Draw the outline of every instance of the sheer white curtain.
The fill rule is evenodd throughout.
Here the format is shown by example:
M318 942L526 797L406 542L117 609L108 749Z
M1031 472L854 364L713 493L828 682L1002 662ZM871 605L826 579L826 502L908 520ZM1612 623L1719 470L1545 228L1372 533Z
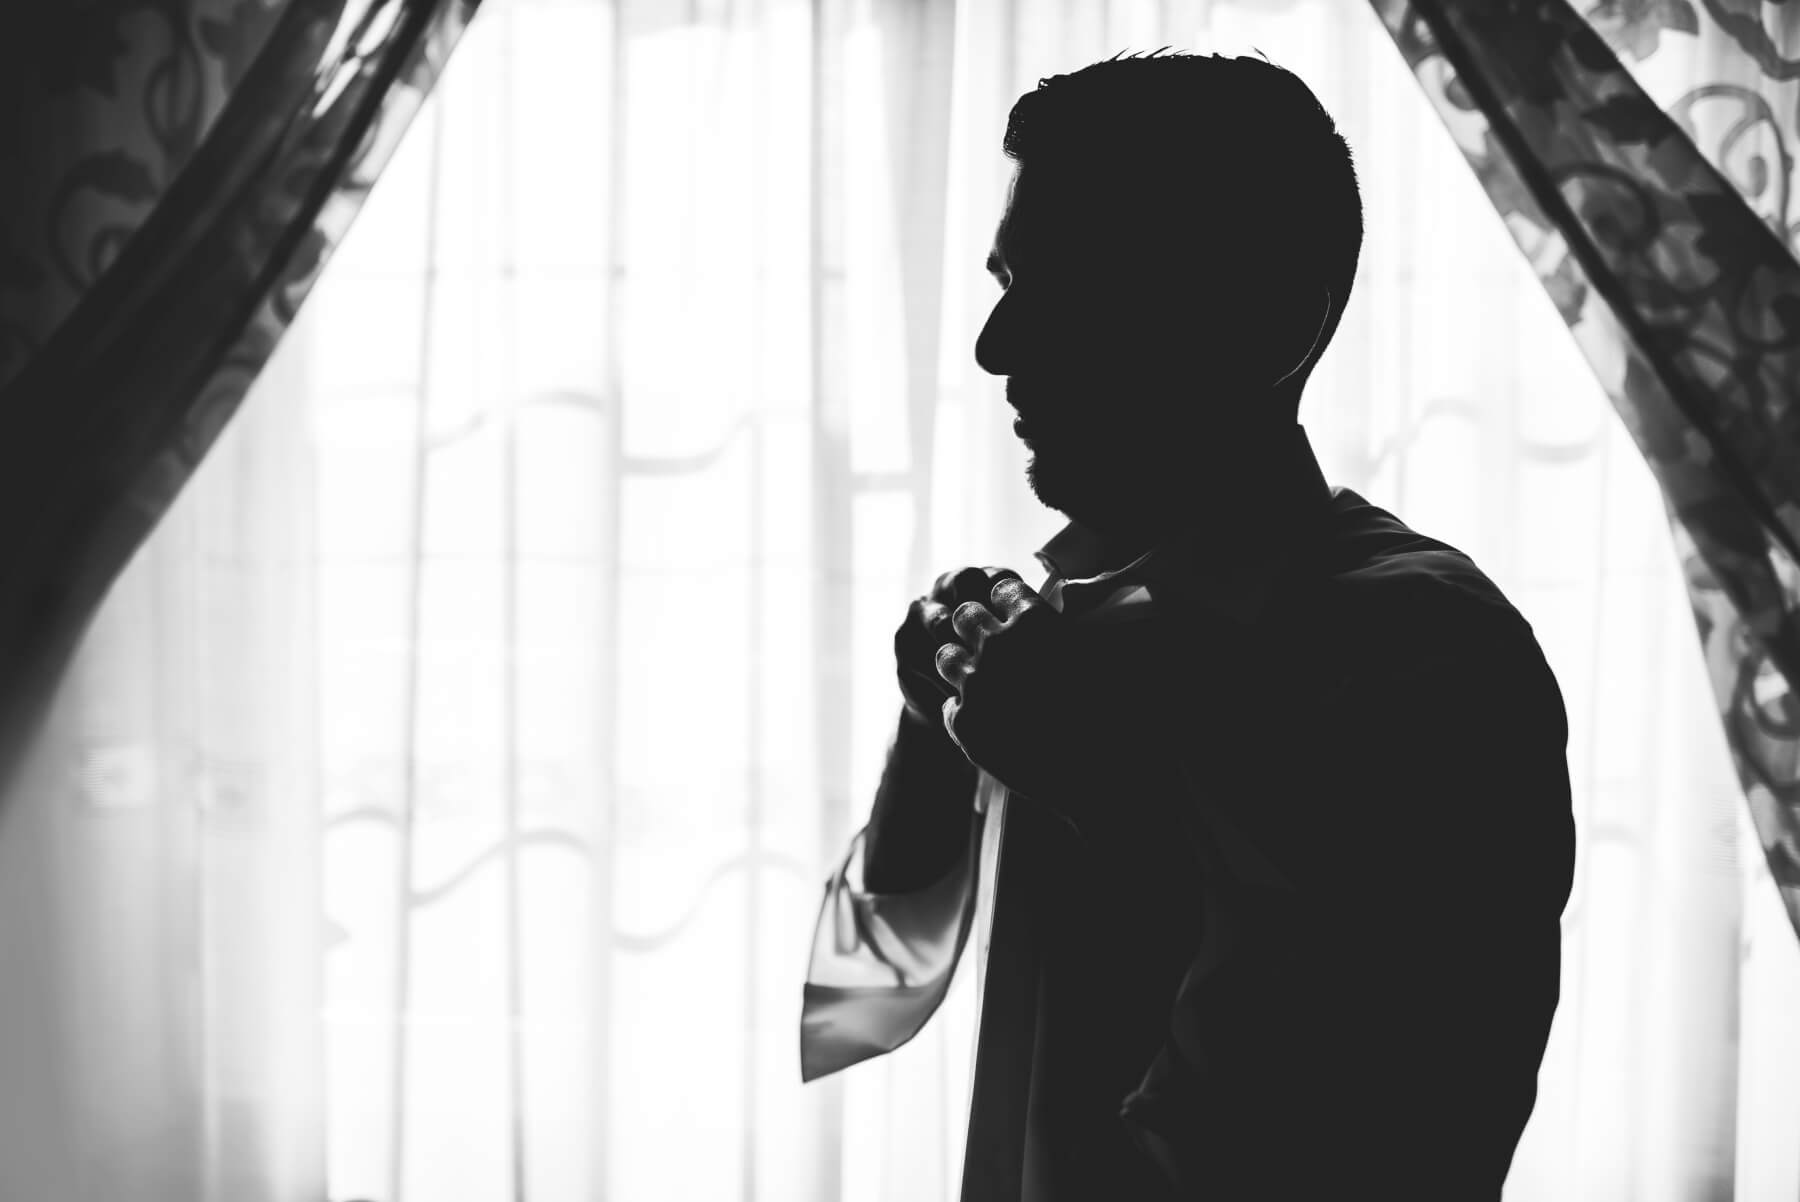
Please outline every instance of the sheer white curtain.
M999 383L973 367L972 342L994 294L981 264L1009 174L998 147L1007 107L1039 78L1127 49L1261 50L1310 81L1357 149L1370 224L1357 291L1302 412L1330 475L1475 556L1532 619L1566 690L1582 852L1566 926L1565 995L1508 1199L1727 1199L1796 1197L1795 946L1754 855L1739 855L1742 820L1654 487L1552 309L1369 11L1333 0L1228 3L893 0L490 0L243 412L108 602L63 693L31 778L0 815L0 1196L68 1199L617 1200L813 1199L876 1202L955 1197L971 1051L970 973L928 1032L896 1054L804 1090L797 1081L798 985L821 882L871 798L895 709L888 638L906 603L939 570L969 562L1019 565L1061 523L1027 494Z

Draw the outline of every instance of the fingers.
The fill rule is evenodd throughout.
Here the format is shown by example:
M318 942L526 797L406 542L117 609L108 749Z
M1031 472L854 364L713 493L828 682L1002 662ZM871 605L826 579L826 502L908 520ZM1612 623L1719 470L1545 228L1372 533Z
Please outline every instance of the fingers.
M939 648L936 655L936 668L940 677L959 691L973 671L976 656L970 649L958 643L950 643Z
M930 599L946 605L953 610L961 604L972 601L988 602L993 584L1004 577L1019 578L1019 573L1009 568L990 566L985 568L969 567L946 572L936 578L929 595Z
M987 636L1001 629L1009 615L1027 612L1039 599L1014 570L996 566L970 567L944 573L935 579L929 594L914 601L895 640L896 655L903 665L918 665L958 688L974 666L975 657ZM997 599L1004 599L1006 609L995 609Z
M959 696L953 695L946 699L941 708L942 725L948 735L958 748L967 756L968 752L956 727L957 720L961 711L961 700Z
M964 646L979 654L986 636L1002 629L1002 622L980 602L971 601L958 606L952 617L952 625L957 637Z
M1020 574L1011 568L999 567L989 567L984 569L988 577L988 588L990 595L992 586L1004 578L1021 579Z
M936 578L928 595L931 600L944 604L953 609L964 600L972 599L967 593L969 574L980 570L966 567L945 572ZM958 580L963 582L963 595L959 595Z
M984 569L976 567L966 567L955 573L952 578L952 599L947 603L953 612L962 605L972 601L986 603L991 586L988 574Z
M923 605L921 617L922 625L933 653L940 646L957 638L953 624L953 612L951 607L927 600Z
M922 665L929 663L938 646L957 637L952 624L953 613L950 607L921 596L910 603L906 617L895 632L895 656L902 661Z
M1002 623L1011 623L1025 614L1045 605L1040 595L1015 574L996 580L991 588L989 600L993 612Z
M928 701L934 696L940 697L951 691L937 672L935 658L938 646L944 641L954 641L955 635L950 622L951 615L948 608L919 597L910 604L906 617L894 633L894 653L903 691L929 713Z

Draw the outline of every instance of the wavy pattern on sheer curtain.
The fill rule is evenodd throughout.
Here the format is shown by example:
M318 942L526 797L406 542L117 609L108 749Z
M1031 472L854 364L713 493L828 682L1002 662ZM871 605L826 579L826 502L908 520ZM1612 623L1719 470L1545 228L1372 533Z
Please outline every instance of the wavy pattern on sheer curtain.
M981 265L1009 174L998 147L1007 107L1037 79L1128 48L1259 49L1311 81L1358 151L1370 219L1358 292L1302 410L1330 475L1474 555L1534 622L1569 701L1581 855L1566 928L1565 994L1508 1199L1723 1198L1794 1196L1794 1077L1766 1067L1795 1049L1771 1017L1796 996L1796 951L1756 871L1653 483L1546 297L1369 10L1332 1L958 4L923 0L509 0L484 10L249 402L107 604L62 694L29 794L0 827L0 931L21 980L0 1020L3 1067L89 1129L6 1120L0 1169L34 1185L79 1155L141 1165L170 1140L232 1152L243 1171L165 1198L363 1198L394 1202L746 1199L894 1202L955 1196L972 1037L968 972L926 1034L894 1055L803 1090L794 1046L800 977L820 883L870 800L893 714L889 632L929 574L965 562L1021 565L1059 522L1029 499L998 382L974 368L971 345L993 295Z

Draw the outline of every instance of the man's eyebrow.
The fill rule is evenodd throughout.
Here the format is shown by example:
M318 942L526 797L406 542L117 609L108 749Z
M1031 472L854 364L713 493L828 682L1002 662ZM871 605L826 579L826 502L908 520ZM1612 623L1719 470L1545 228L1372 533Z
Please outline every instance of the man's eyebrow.
M1004 265L998 253L990 250L986 260L986 269L990 274L999 275L1004 269Z

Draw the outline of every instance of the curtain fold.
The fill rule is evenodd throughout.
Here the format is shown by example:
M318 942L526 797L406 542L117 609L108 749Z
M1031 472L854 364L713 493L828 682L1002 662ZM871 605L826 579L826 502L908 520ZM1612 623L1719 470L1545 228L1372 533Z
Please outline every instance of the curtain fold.
M15 8L7 19L8 175L23 182L7 203L0 317L0 407L9 433L0 456L0 540L7 553L7 587L0 599L0 775L16 762L65 663L103 596L209 449L276 343L475 9L475 0L293 0L274 7L247 2L114 3L81 6L40 3ZM119 81L142 73L142 95L119 94Z
M1659 482L1682 562L1716 701L1769 870L1793 924L1800 929L1800 509L1800 263L1793 258L1785 210L1766 220L1694 142L1693 130L1653 101L1597 30L1565 3L1375 0L1380 16L1561 312ZM1610 31L1627 45L1653 44L1663 27L1694 32L1695 9L1679 1L1626 14L1609 5ZM1751 4L1734 19L1750 23L1759 6ZM1707 95L1704 86L1688 93L1688 104ZM1793 170L1784 146L1780 174Z

